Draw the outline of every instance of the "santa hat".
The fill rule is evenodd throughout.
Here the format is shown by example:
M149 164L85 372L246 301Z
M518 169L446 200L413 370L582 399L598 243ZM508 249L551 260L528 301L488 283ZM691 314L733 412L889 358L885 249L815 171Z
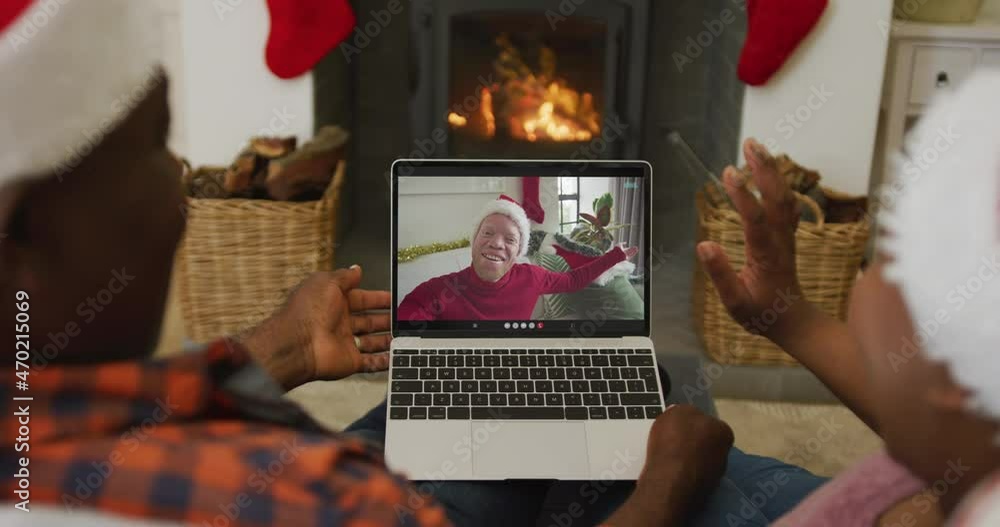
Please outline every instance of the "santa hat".
M4 86L0 94L0 190L30 178L70 170L144 98L160 77L159 62L162 52L160 9L157 2L129 0L6 0L0 4L0 73Z
M519 240L520 245L518 257L522 257L526 256L529 245L531 232L529 220L524 209L514 200L508 196L500 194L499 198L490 202L485 205L476 219L473 225L472 237L470 238L470 242L474 241L478 233L480 225L485 218L494 214L501 214L506 216L512 220L516 225L520 233Z
M994 527L1000 524L1000 472L995 471L981 481L963 498L955 512L949 519L948 526L953 527Z
M881 200L885 208L879 220L888 233L880 242L879 249L893 258L883 271L886 278L898 285L918 333L915 343L932 359L946 365L956 382L970 391L973 410L1000 422L1000 301L1000 127L1000 72L981 70L952 92L935 101L906 140L905 151L897 156L894 183L883 190Z

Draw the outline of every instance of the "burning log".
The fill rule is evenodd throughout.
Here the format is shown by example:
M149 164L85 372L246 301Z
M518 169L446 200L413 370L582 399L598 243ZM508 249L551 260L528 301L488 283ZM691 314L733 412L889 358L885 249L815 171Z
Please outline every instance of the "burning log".
M448 115L449 124L456 129L462 128L482 137L492 138L498 125L512 138L529 141L587 141L600 132L601 117L594 104L593 95L570 88L567 81L557 77L557 55L551 48L544 46L539 50L539 65L537 72L525 62L520 51L506 34L500 34L495 41L500 50L492 65L501 82L491 87L482 89L480 110L469 117L456 114Z

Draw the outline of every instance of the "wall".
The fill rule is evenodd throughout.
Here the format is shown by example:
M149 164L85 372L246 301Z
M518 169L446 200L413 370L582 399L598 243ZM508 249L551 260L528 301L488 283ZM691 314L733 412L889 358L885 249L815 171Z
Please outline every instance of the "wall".
M878 111L888 44L887 28L891 21L892 0L870 0L861 2L830 2L820 22L778 73L764 86L747 88L744 101L741 139L753 135L776 152L786 152L799 163L820 171L825 184L838 190L854 194L868 193L878 115Z
M194 164L229 164L250 136L259 134L296 135L303 141L313 134L313 88L310 74L288 81L277 79L264 64L264 48L269 28L269 18L265 2L258 0L224 0L216 3L199 0L161 1L168 13L166 67L171 78L172 133L171 146Z
M592 206L594 200L604 194L610 192L610 186L611 180L608 178L580 178L580 208L579 212L589 213L593 213Z

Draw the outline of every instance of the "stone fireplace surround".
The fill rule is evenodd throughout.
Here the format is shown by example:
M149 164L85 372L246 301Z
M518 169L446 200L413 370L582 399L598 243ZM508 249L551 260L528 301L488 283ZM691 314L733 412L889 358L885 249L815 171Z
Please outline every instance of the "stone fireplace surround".
M743 88L736 76L736 61L745 36L745 13L739 8L740 0L656 0L649 2L647 39L638 141L635 158L647 160L653 165L652 253L660 255L652 270L653 326L659 354L700 354L701 345L691 329L690 292L693 271L695 226L694 191L705 182L671 147L665 136L677 130L710 169L718 173L728 164L743 162L733 158L739 138ZM356 50L335 49L314 69L315 125L344 124L352 133L347 187L344 196L336 265L361 264L365 271L362 287L387 289L390 285L390 186L388 171L392 161L429 147L427 140L442 143L441 135L416 136L411 105L415 91L414 22L420 0L352 0L360 28L372 22L378 24L378 34ZM712 384L711 391L719 397L830 402L836 399L807 371L800 368L749 367L732 366ZM728 9L737 17L694 56L684 50L706 29L705 23L719 18ZM393 12L385 23L379 22L375 14L392 6Z

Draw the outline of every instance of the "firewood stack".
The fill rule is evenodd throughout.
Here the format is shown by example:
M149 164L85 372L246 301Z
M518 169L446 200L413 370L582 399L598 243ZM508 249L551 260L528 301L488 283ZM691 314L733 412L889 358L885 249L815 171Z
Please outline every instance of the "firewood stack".
M188 195L195 198L228 198L261 199L280 201L310 201L320 199L330 182L338 162L345 158L349 134L338 126L326 126L321 128L314 138L297 149L297 137L252 137L228 168L202 167L185 173L183 180L185 189Z

